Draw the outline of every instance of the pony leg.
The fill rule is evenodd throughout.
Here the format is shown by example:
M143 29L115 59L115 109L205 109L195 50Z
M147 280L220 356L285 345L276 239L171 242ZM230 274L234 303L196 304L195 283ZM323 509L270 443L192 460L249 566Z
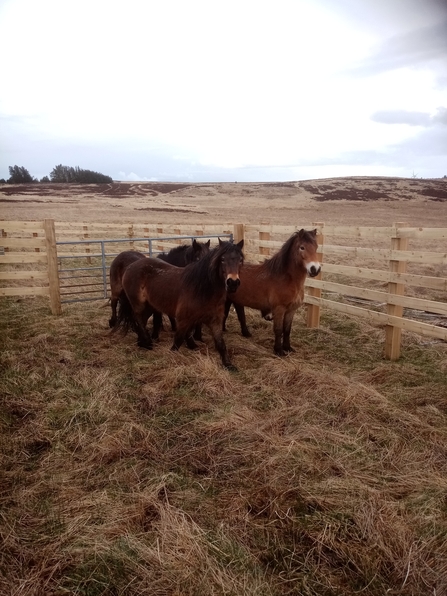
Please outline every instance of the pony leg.
M151 350L153 347L152 340L145 326L141 325L139 321L136 321L136 330L138 338L137 341L137 345L142 348Z
M235 308L240 325L241 329L241 332L244 337L251 337L251 333L248 329L246 322L245 310L243 305L238 304L234 303Z
M140 347L151 350L153 346L152 340L150 334L147 329L146 325L149 317L153 312L146 303L144 307L141 311L135 312L134 313L135 332L137 333L137 345Z
M173 344L171 348L172 351L178 351L181 346L185 340L187 336L188 328L184 328L183 326L177 324L177 328L175 333L174 338Z
M176 323L176 319L172 317L169 317L169 320L171 325L171 329L174 333L175 332L177 327Z
M153 325L152 338L155 342L159 340L159 333L162 328L162 314L158 311L154 311L153 316Z
M193 338L197 341L203 342L202 333L202 326L201 324L197 324L195 327Z
M109 320L109 326L110 328L114 328L117 322L117 308L118 300L116 297L112 297L111 300L112 317Z
M188 349L197 350L198 348L197 344L195 343L194 336L192 332L193 331L189 331L186 337L186 342Z
M216 349L220 355L223 366L227 369L234 372L238 371L237 367L233 365L230 359L223 336L222 324L219 322L208 324L215 344Z
M227 298L225 302L224 312L224 316L222 328L223 331L226 331L226 321L228 317L229 311L232 304L232 300Z
M179 320L181 321L177 321L177 328L174 337L174 342L171 348L171 350L175 351L179 349L185 340L188 349L198 349L198 347L194 340L193 335L193 331L194 327L189 324L188 322Z
M284 316L283 331L283 342L282 346L284 353L288 353L296 351L291 347L290 342L290 336L292 324L295 312L295 310L287 311Z
M274 353L279 356L284 356L285 354L282 344L283 331L284 327L284 323L285 309L279 308L273 311L273 318L274 338L275 336L274 345Z

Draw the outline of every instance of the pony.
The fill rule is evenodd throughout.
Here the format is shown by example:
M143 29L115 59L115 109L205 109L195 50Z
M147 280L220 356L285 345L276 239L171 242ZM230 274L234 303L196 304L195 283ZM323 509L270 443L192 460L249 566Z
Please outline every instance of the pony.
M251 337L250 331L247 329L244 306L259 310L264 318L271 315L273 320L274 340L274 353L280 357L294 351L290 343L290 336L293 318L298 307L302 305L304 297L304 286L306 275L314 277L320 273L321 267L316 254L318 247L316 239L316 230L308 231L301 229L293 234L274 256L260 264L252 264L246 263L240 273L240 287L236 293L227 299L225 307L224 323L223 330L231 304L234 304L241 328L242 336Z
M122 288L122 279L124 272L128 265L138 260L147 257L143 253L133 250L120 252L111 263L109 275L110 279L112 316L109 320L109 327L114 328L117 322L117 307ZM179 267L184 267L188 264L198 260L210 250L210 240L204 243L199 242L194 238L191 245L184 244L171 249L168 253L162 252L156 257ZM175 331L175 320L171 320L171 326ZM200 339L200 332L198 331L197 339Z
M159 259L149 258L138 260L128 266L124 273L122 280L123 289L120 296L117 326L121 326L126 331L131 327L138 335L137 344L142 348L153 349L152 339L146 328L148 317L156 313L164 313L176 320L177 325L171 350L178 350L185 341L189 348L196 349L197 345L192 336L193 329L199 324L207 324L224 367L230 370L237 370L231 361L223 337L223 323L227 293L233 297L240 285L239 275L243 262L243 240L236 244L219 240L219 245L211 250L200 260L181 268L169 264ZM158 332L154 328L154 335Z
M204 243L199 242L194 238L191 245L182 245L173 248L167 253L163 252L157 255L157 258L161 259L166 262L179 267L184 267L190 263L200 260L205 255L210 251L210 240ZM161 316L159 313L154 313L154 332L153 339L157 340L159 330L163 328ZM194 334L194 338L199 341L202 341L202 336L201 325L197 325ZM176 329L176 322L173 317L169 317L171 328L174 332Z
M157 258L161 259L173 265L180 267L184 267L188 264L201 259L210 249L210 240L204 243L199 242L194 238L191 245L182 245L173 248L167 253L163 252L157 255Z

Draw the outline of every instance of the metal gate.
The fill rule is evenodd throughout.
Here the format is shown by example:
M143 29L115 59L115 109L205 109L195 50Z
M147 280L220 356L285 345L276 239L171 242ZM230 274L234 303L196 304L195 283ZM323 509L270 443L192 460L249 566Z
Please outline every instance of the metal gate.
M91 239L79 241L57 241L61 303L67 303L108 299L110 295L109 274L110 265L116 255L125 250L137 250L154 258L162 252L168 252L172 247L195 239L199 241L221 238L233 242L233 234L220 234L218 235L183 235L148 238L103 239L97 240ZM71 247L70 253L64 253L64 247Z

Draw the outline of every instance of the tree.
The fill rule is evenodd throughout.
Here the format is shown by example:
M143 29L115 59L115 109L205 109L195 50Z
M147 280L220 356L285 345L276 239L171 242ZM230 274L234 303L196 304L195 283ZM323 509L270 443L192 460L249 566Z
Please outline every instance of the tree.
M21 167L14 165L13 167L9 166L10 177L7 182L10 184L31 183L36 181L30 174L25 167Z
M50 181L49 177L47 176L45 176L41 178L40 182L43 183L49 183Z
M60 183L66 183L73 182L71 170L74 169L61 164L54 167L50 175L51 182Z
M113 181L111 177L94 171L82 169L78 166L74 168L60 164L54 168L50 174L51 181L59 183L110 183Z

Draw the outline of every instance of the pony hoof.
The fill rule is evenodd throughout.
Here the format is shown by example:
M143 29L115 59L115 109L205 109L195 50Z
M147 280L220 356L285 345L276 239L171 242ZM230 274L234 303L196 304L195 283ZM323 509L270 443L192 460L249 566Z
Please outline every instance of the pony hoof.
M286 348L284 346L283 351L285 354L294 353L295 351L295 349L290 346Z
M287 355L286 354L282 349L278 350L274 350L274 354L279 357L283 357Z
M248 330L248 329L242 331L242 335L247 338L253 337L252 336L252 335Z
M140 343L140 341L136 343L139 347L144 349L151 350L153 349L152 343L141 341Z
M228 365L224 365L227 370L231 372L239 372L237 367L235 365L231 364L226 364Z

